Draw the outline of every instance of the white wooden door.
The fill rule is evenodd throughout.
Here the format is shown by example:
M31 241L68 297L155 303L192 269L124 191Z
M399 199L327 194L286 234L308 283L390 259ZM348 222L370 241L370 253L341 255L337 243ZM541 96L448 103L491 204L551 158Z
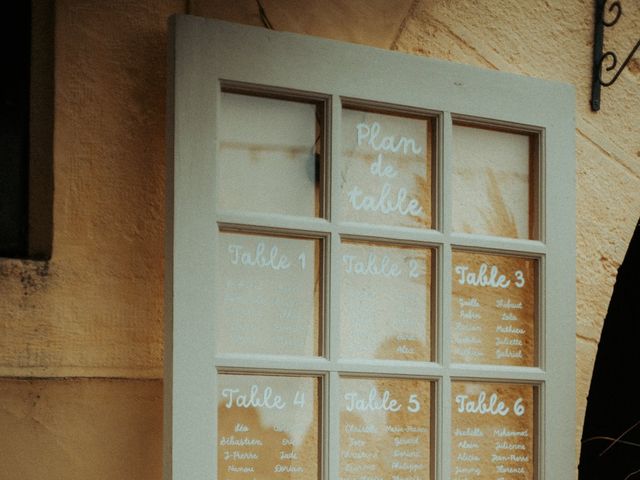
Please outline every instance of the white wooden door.
M575 222L574 93L570 86L366 47L185 16L173 18L169 126L167 204L165 382L165 479L567 479L575 473Z

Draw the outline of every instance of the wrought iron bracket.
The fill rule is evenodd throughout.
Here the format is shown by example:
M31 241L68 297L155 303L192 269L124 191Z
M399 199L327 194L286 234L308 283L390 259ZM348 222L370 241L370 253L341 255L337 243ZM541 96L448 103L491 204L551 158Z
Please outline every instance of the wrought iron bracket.
M603 53L603 40L605 27L612 27L617 23L622 15L622 9L621 2L617 0L610 2L606 0L595 0L595 19L592 82L591 111L598 111L600 108L600 101L601 87L608 87L614 84L622 72L640 47L640 40L638 40L633 48L618 68L618 58L615 52L610 50ZM603 67L606 72L615 71L608 81L603 79ZM611 17L609 21L606 16ZM606 9L609 13L604 13Z

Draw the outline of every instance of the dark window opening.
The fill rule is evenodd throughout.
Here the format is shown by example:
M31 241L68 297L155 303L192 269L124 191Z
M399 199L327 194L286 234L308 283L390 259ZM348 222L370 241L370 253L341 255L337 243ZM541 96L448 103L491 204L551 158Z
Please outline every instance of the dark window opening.
M0 257L47 259L51 256L53 170L52 166L53 126L53 0L27 2L11 2L7 4L4 20L5 28L0 29L3 55L3 74L0 83Z
M9 11L5 17L5 23L9 21L18 27L14 29L5 28L0 29L6 67L2 76L0 126L0 153L2 160L2 167L0 177L0 256L25 256L27 252L28 202L29 117L29 99L31 35L31 7L29 2L9 2L8 7Z

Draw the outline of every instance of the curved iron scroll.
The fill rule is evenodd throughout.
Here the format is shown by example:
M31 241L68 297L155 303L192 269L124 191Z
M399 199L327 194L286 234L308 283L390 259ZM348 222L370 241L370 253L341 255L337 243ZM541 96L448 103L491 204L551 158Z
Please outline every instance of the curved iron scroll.
M638 40L633 48L618 68L618 58L615 52L609 50L603 53L603 36L605 27L612 27L618 22L622 15L622 8L620 0L612 1L607 9L607 0L596 0L595 13L594 44L591 107L594 112L600 110L600 94L602 86L607 87L613 85L640 47L640 40ZM614 71L613 76L608 80L603 80L603 66L606 72ZM605 62L609 64L605 68ZM604 11L606 7L608 14ZM608 15L610 19L605 18Z

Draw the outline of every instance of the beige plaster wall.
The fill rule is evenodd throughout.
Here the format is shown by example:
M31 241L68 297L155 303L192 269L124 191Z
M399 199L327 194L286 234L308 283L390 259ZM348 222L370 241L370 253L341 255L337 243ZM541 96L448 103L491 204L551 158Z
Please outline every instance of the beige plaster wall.
M47 263L0 259L0 441L0 479L160 478L163 275L164 132L166 75L166 19L173 13L186 12L260 26L255 0L189 0L60 0L56 2L54 171L55 177L53 258ZM640 60L634 60L613 87L603 90L602 112L589 111L592 21L592 2L576 0L297 0L262 0L274 28L361 43L510 72L571 83L577 88L577 293L578 443L594 355L615 276L640 212L640 138L638 134ZM629 10L614 30L606 31L606 43L624 53L636 42L640 10Z
M154 380L71 379L6 379L0 382L0 423L2 435L0 442L0 478L16 480L25 479L89 479L96 480L161 478L162 426L162 382Z

